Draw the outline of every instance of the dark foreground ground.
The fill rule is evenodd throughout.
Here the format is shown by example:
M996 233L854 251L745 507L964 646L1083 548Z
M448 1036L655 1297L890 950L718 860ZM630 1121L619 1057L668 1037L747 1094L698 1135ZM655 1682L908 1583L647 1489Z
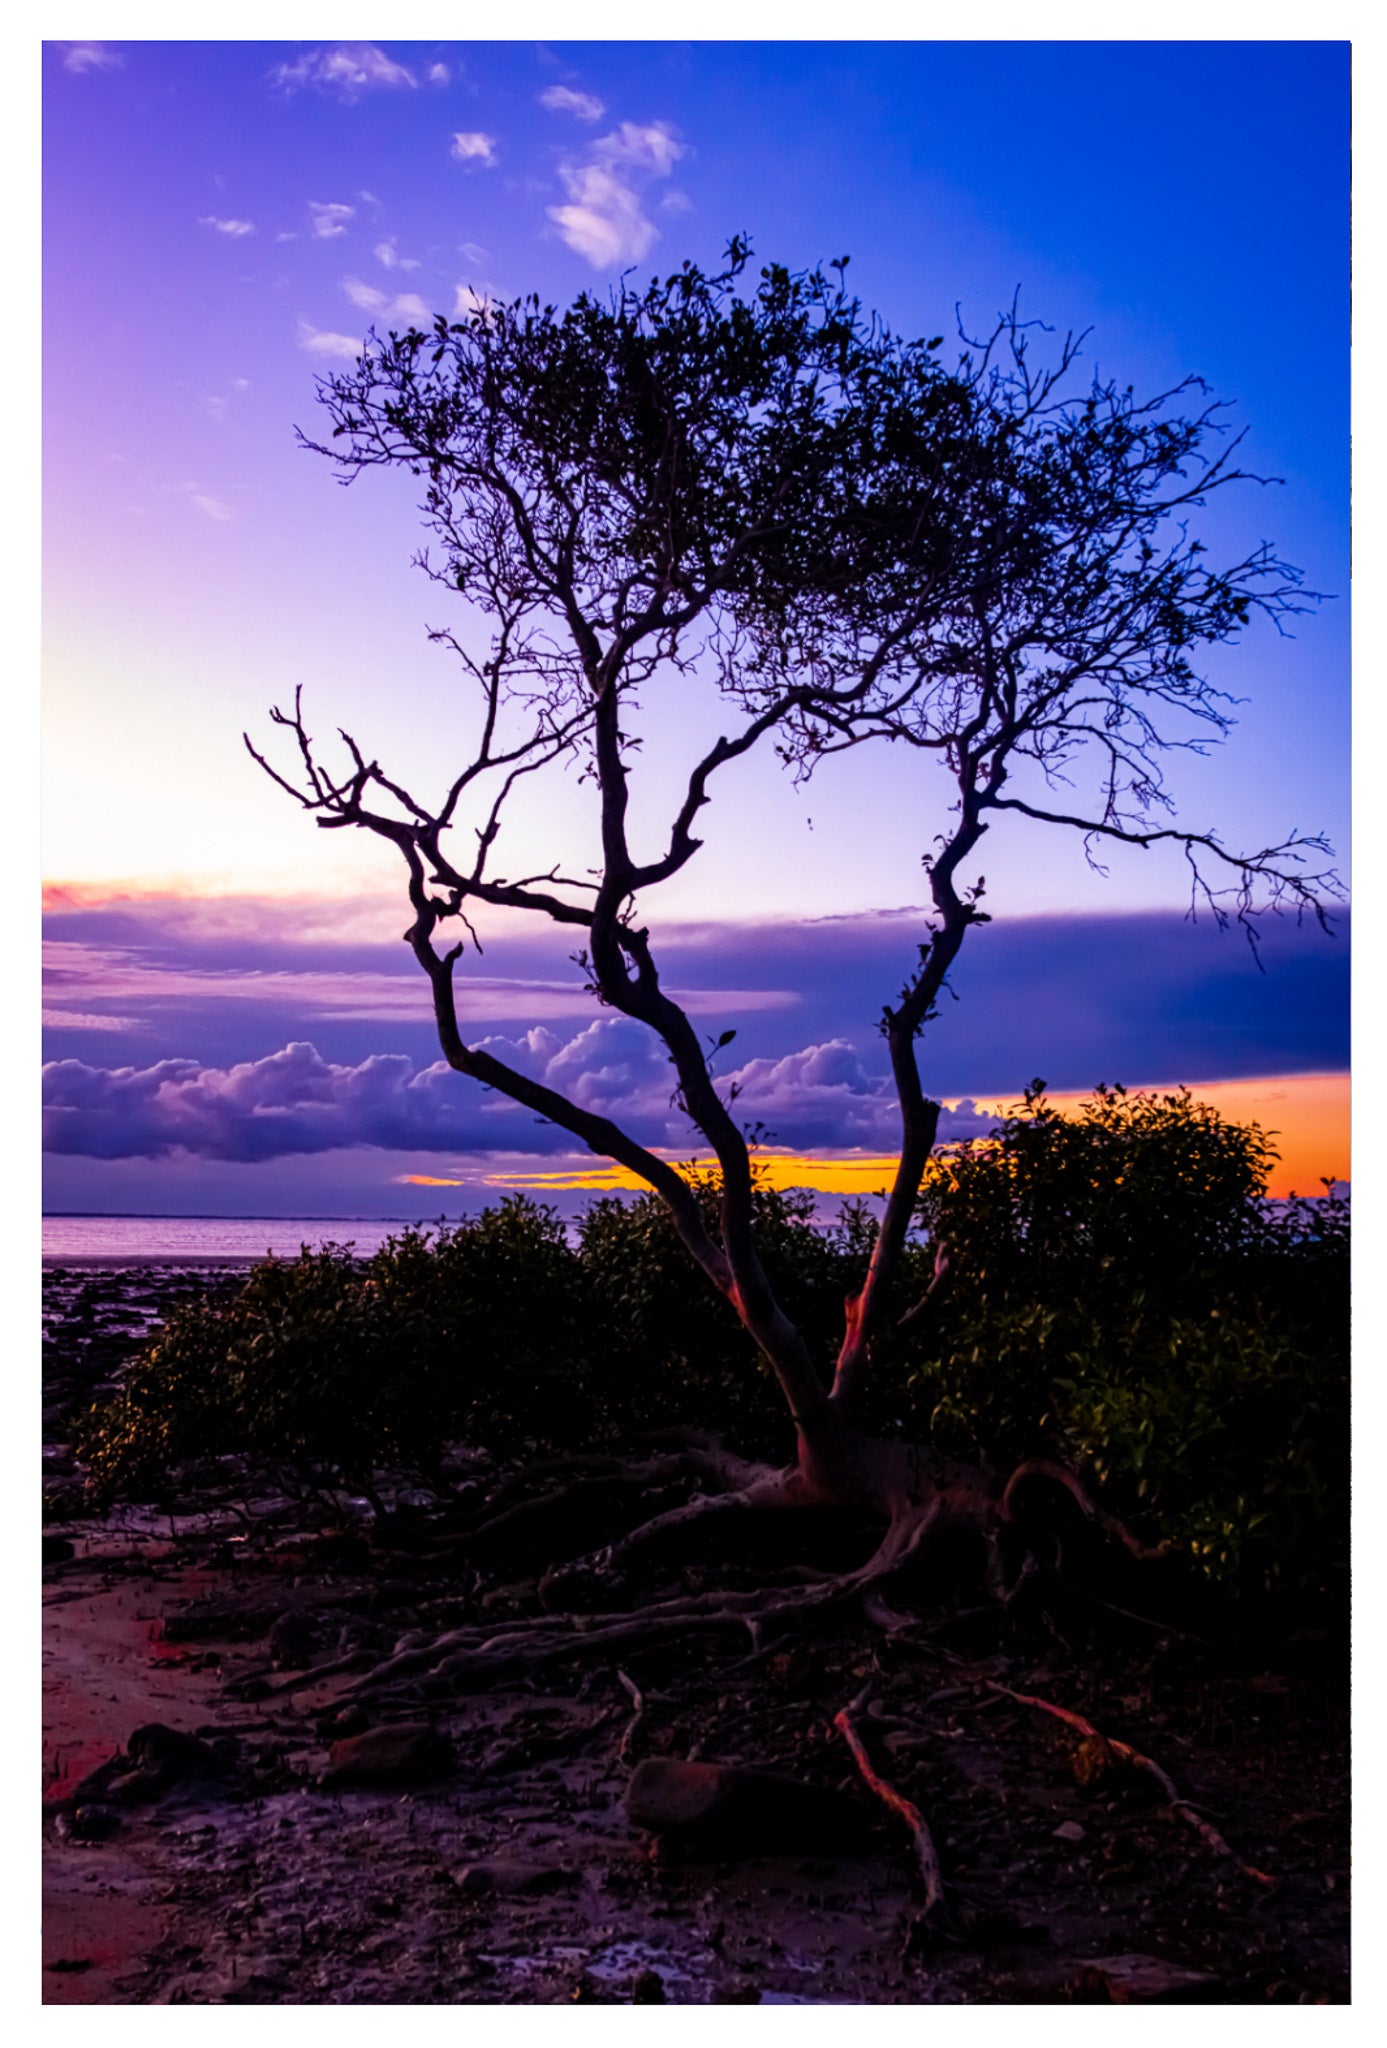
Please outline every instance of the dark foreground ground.
M559 1663L505 1690L352 1705L349 1671L304 1684L304 1671L338 1653L391 1648L485 1611L505 1620L531 1604L534 1556L462 1566L440 1523L422 1515L388 1533L350 1509L334 1531L308 1525L287 1502L262 1503L252 1525L203 1498L175 1518L132 1510L97 1523L80 1512L64 1435L73 1405L89 1399L169 1292L208 1277L106 1272L47 1275L44 1771L45 2001L89 2003L675 2003L1342 2002L1348 1998L1347 1667L1334 1618L1251 1635L1202 1617L1199 1635L1100 1610L1034 1615L1022 1626L946 1606L890 1640L862 1624L751 1656L746 1640L652 1644L615 1667ZM691 1847L632 1826L623 1802L634 1764L648 1757L756 1765L841 1794L854 1811L847 1836L830 1802L782 1838L755 1817ZM936 1837L953 1915L942 1934L919 1925L921 1879L904 1825L864 1788L833 1717L870 1684L861 1726L876 1770L922 1809ZM1113 1765L1059 1722L997 1686L1062 1704L1159 1763L1235 1853L1219 1857L1146 1776ZM684 1566L686 1582L756 1572L745 1556ZM405 1725L391 1749L371 1730Z

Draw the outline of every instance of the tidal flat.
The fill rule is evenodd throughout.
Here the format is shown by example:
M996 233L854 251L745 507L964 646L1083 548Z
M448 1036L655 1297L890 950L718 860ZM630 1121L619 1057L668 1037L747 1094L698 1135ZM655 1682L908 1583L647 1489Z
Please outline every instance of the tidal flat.
M122 1361L172 1303L236 1278L213 1268L54 1269L45 1274L44 1997L47 2003L1338 2003L1348 1999L1347 1658L1331 1629L1176 1628L1159 1614L1078 1611L1025 1627L950 1597L929 1621L891 1634L843 1620L810 1641L653 1640L598 1664L577 1654L470 1693L438 1677L373 1692L362 1681L385 1658L451 1628L536 1614L545 1529L479 1544L451 1509L395 1497L383 1522L364 1501L296 1501L232 1470L191 1474L185 1496L91 1514L66 1442L73 1417L117 1382ZM633 1771L650 1759L768 1771L805 1789L800 1819L777 1840L728 1801L705 1829L634 1824L626 1804ZM866 1692L859 1724L875 1772L920 1810L937 1846L949 1910L942 1924L923 1920L920 1870L902 1819L867 1788L834 1717ZM1031 1703L1055 1702L1158 1763L1230 1852L1223 1856L1153 1782ZM702 1556L667 1569L680 1586L786 1568L785 1556Z

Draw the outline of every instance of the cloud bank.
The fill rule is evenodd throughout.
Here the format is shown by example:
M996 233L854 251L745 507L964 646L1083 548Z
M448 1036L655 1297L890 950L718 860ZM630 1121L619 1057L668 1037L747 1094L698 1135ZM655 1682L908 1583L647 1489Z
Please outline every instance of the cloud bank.
M309 1042L297 1041L266 1057L220 1069L182 1058L110 1069L72 1058L52 1062L43 1069L44 1145L51 1153L99 1159L193 1157L249 1163L362 1146L423 1153L494 1152L546 1156L573 1151L573 1137L435 1062L421 1068L404 1055L374 1055L354 1065L329 1063ZM590 1111L615 1116L644 1143L676 1151L701 1145L671 1100L673 1075L662 1045L645 1027L621 1017L602 1017L566 1039L541 1026L518 1038L484 1037L480 1046ZM887 1078L870 1072L851 1046L839 1041L731 1069L722 1080L740 1121L765 1124L774 1143L793 1148L892 1149L898 1138L899 1118ZM990 1125L969 1100L944 1117L944 1137L972 1135Z

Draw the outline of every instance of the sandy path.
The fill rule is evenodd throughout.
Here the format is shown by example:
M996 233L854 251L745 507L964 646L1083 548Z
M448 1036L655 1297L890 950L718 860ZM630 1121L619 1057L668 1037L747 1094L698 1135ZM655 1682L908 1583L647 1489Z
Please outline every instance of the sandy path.
M42 1729L44 1809L68 1797L81 1778L124 1747L133 1728L154 1720L190 1732L214 1718L229 1720L218 1673L186 1650L160 1646L157 1615L169 1601L207 1590L208 1574L194 1570L165 1571L154 1551L143 1564L114 1578L111 1560L78 1558L44 1572ZM45 1848L43 1893L43 2003L55 2004L122 2002L119 1986L165 1931L168 1916L160 1897L172 1876L157 1830L137 1813L111 1840L87 1844L52 1835Z

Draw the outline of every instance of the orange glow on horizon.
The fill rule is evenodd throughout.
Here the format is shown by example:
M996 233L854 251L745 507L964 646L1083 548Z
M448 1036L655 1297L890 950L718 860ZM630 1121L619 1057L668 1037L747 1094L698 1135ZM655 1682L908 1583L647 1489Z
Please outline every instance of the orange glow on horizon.
M1267 1181L1270 1196L1320 1194L1323 1179L1347 1182L1350 1176L1350 1077L1345 1073L1261 1077L1199 1084L1190 1089L1196 1100L1212 1104L1222 1115L1235 1122L1255 1122L1269 1133L1280 1156ZM852 1153L810 1155L766 1150L756 1156L768 1185L778 1190L800 1187L846 1196L875 1194L888 1186L896 1166L895 1155ZM480 1174L475 1185L487 1188L511 1187L533 1193L646 1191L646 1184L621 1165L594 1162L560 1169L511 1169ZM1073 1114L1092 1090L1051 1094L1048 1099L1064 1114ZM1015 1105L1015 1099L978 1099L978 1110L999 1115ZM412 1175L402 1177L415 1186L461 1186L464 1182ZM1147 1092L1172 1093L1180 1084L1154 1084Z

